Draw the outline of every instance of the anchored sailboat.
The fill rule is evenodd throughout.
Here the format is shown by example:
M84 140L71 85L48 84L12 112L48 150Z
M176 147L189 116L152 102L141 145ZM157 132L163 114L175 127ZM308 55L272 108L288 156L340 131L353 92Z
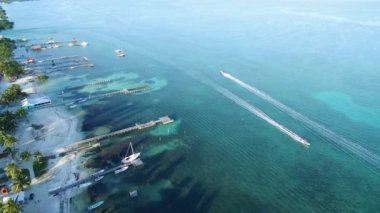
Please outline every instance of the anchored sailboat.
M140 152L136 153L134 153L133 147L131 142L129 147L130 147L131 148L132 154L128 156L127 157L129 149L128 147L128 149L126 155L122 160L121 162L124 164L128 164L128 165L133 163L136 159L137 160L140 155Z

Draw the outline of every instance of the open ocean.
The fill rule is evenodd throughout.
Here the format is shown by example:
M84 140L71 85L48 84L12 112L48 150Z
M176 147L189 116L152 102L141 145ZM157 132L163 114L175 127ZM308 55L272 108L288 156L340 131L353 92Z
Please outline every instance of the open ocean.
M105 141L101 149L85 154L84 165L96 170L119 163L131 141L135 149L142 152L143 167L129 168L124 174L106 176L103 181L83 191L73 198L72 212L82 212L93 202L101 200L106 202L95 212L341 212L380 212L380 167L376 167L380 153L380 2L342 1L335 2L257 1L146 0L142 1L122 0L105 1L43 0L40 1L18 2L3 6L11 20L15 22L14 30L5 31L4 35L13 38L29 38L31 43L46 42L50 36L57 41L76 39L91 44L86 48L61 48L44 51L34 56L52 55L57 56L77 54L87 56L96 67L89 69L85 68L54 75L40 90L54 99L59 99L57 93L68 87L84 84L92 80L118 79L111 84L95 87L85 87L64 95L67 100L84 97L91 93L111 91L144 83L152 87L151 91L131 96L116 96L85 104L70 111L80 117L82 131L87 137L119 129L168 115L177 121L169 126L161 126ZM350 141L363 147L373 153L370 164L354 146L351 151L326 138L309 126L297 120L220 75L221 69L262 90L289 107ZM310 148L305 148L264 121L217 92L213 84L220 85L261 110L311 143ZM127 53L126 58L116 58L114 51L122 47ZM140 196L136 199L130 199L128 192L137 188Z

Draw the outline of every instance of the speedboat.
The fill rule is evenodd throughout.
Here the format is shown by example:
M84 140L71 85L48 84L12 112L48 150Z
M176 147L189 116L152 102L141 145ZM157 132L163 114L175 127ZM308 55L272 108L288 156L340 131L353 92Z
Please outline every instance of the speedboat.
M125 55L124 51L122 49L119 49L115 50L116 55L119 57L124 57Z

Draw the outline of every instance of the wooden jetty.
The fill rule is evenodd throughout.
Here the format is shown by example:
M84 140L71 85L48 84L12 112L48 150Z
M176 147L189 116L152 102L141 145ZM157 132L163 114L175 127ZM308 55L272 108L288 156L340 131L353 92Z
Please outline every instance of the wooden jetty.
M124 164L122 164L107 170L99 172L97 172L87 177L72 183L59 187L51 189L48 191L48 195L53 196L55 196L62 192L63 192L69 189L80 185L85 183L96 182L95 179L100 178L98 177L109 175L107 174L113 173L117 170L123 168L121 167L127 166Z
M131 88L126 88L116 91L103 94L95 95L94 95L88 98L90 99L106 97L108 97L119 94L131 94L145 91L149 89L150 87L148 85L144 85L142 86Z
M96 142L116 136L118 136L131 132L135 130L141 130L152 127L158 124L163 124L165 125L173 122L175 120L171 119L168 115L163 117L158 118L160 119L150 121L142 124L136 124L133 126L123 129L119 130L106 134L78 141L69 145L65 147L57 153L60 154L75 151L79 149L83 149L82 145L88 146L90 147L93 145L90 143Z
M92 95L82 98L81 99L81 100L86 99L90 100L100 98L113 96L114 95L123 94L127 95L145 91L149 89L150 88L148 85L144 85L142 86L131 88L127 88L112 92L101 94L96 95ZM56 107L65 105L68 106L75 104L79 104L80 102L78 99L77 100L68 102L69 101L65 102L53 103L48 105L37 107L39 108L28 109L31 111L40 110L42 109Z

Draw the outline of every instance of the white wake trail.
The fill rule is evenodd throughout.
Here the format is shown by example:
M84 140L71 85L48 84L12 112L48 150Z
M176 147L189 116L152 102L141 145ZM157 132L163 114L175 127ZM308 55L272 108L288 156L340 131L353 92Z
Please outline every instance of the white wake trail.
M206 83L224 96L231 100L245 109L254 114L268 123L282 132L290 137L297 142L301 143L302 145L309 146L310 144L304 139L295 133L284 126L280 124L274 120L262 111L259 109L253 106L228 90L220 86L210 82L204 82Z
M290 116L296 120L301 122L321 135L330 141L333 142L341 147L346 149L350 151L359 157L372 165L380 170L380 157L360 145L348 140L334 132L328 129L322 125L315 122L303 115L289 107L260 90L244 82L228 73L224 71L221 71L222 76L226 78L231 80L252 93L266 101Z

